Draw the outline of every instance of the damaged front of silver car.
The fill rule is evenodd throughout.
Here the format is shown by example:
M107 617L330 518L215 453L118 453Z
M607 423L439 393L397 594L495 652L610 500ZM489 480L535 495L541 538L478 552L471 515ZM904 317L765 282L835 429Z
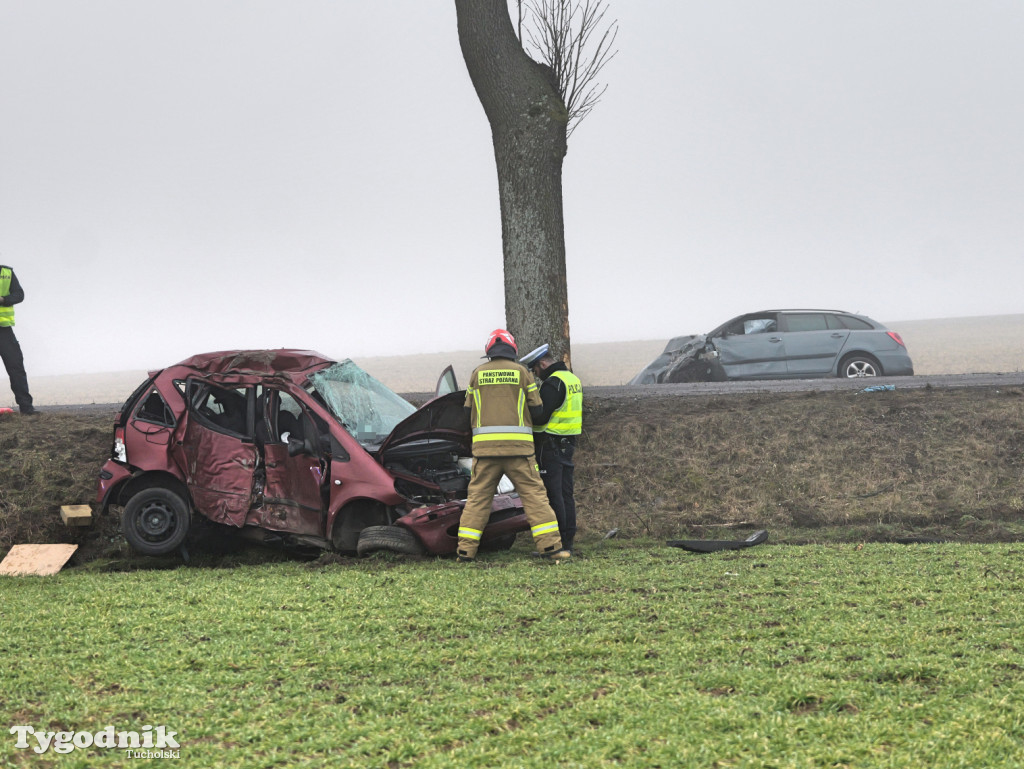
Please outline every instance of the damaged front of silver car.
M629 385L684 383L712 381L715 350L709 347L706 335L685 335L671 339L660 356L653 361L629 381Z

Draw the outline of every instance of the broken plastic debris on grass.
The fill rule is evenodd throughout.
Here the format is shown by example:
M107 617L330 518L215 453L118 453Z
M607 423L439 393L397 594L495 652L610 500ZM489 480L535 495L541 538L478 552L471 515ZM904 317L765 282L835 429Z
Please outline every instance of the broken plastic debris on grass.
M867 387L862 389L858 394L863 393L870 393L888 391L893 391L896 389L895 385L888 384L886 385L875 385Z

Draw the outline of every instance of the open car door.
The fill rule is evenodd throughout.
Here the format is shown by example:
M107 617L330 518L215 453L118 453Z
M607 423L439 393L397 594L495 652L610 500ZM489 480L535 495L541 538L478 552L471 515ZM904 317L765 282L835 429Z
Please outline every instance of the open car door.
M454 373L453 367L450 365L444 369L439 378L435 390L434 397L435 399L448 394L459 390L456 377Z
M219 386L197 378L189 378L186 382L186 424L182 440L182 449L186 482L196 508L204 516L216 522L239 527L243 526L253 498L253 479L258 463L259 455L253 436L255 402L253 385Z
M326 425L320 428L311 414L290 393L268 388L265 392L257 417L265 427L263 441L265 464L265 481L262 506L250 514L250 522L277 531L323 536L326 522L326 509L324 505L323 484L330 474L327 456L322 456L320 434L328 434Z

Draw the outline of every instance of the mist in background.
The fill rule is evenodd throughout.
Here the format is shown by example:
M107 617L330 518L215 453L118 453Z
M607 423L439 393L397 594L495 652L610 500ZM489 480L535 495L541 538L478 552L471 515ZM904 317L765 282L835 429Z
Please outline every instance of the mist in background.
M204 351L252 347L309 347L335 358L476 350L504 318L500 223L490 130L461 58L453 3L392 0L374 3L93 0L0 1L0 262L14 266L28 297L17 309L17 331L31 376L153 368ZM771 307L836 307L887 321L1023 313L1024 257L1024 4L1017 2L782 2L666 3L659 0L609 0L609 16L619 19L618 55L602 73L608 93L571 138L563 171L571 332L575 344L656 339L707 331L735 314Z

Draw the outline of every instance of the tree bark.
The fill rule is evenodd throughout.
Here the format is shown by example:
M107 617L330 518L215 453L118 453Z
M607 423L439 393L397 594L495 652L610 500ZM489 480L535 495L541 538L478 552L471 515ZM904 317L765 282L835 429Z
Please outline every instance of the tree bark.
M460 44L469 75L490 123L497 171L502 230L506 325L516 338L522 354L543 343L549 343L555 356L570 364L570 350L562 189L562 164L567 148L566 132L568 116L549 67L535 62L523 51L509 16L507 0L455 0Z

